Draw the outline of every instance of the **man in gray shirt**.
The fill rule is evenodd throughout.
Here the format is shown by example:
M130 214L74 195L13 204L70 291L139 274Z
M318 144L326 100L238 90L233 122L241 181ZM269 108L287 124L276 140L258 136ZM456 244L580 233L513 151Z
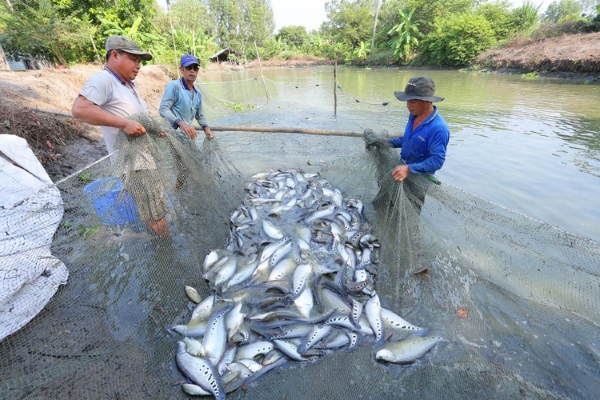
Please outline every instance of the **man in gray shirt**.
M120 131L131 137L137 137L146 134L144 126L139 122L128 118L134 114L148 114L147 106L137 90L133 82L139 72L141 60L152 60L152 55L142 51L136 43L123 36L110 36L106 42L106 57L107 63L103 71L96 73L87 81L72 107L72 115L84 122L101 127L108 153L115 152L115 145ZM133 167L137 184L134 189L127 187L136 204L140 216L159 237L166 237L170 235L166 218L167 206L161 181L155 177L157 166L154 159L140 154L134 161Z

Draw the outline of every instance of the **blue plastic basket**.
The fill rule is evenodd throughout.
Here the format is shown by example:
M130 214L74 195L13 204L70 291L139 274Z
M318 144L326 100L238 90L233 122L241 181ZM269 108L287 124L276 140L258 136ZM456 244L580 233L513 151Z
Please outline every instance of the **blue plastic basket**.
M122 181L115 177L110 177L101 179L91 183L84 187L84 191L90 198L99 217L104 224L121 224L135 221L139 219L137 208L134 201L124 186Z

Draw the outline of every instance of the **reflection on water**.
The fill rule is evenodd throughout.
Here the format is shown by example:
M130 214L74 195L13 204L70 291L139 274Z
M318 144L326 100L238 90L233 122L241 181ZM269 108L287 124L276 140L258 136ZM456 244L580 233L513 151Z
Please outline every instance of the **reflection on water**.
M333 67L310 68L287 68L264 70L266 86L270 97L266 101L265 88L258 70L211 73L205 76L202 88L207 100L205 113L213 125L228 124L348 130L385 129L392 134L403 132L408 115L404 103L396 100L392 91L403 90L409 78L416 75L428 75L436 81L436 93L446 99L437 106L451 128L451 138L445 167L437 173L439 179L518 212L576 234L600 241L600 210L596 207L600 192L599 132L600 128L600 86L546 79L524 80L518 75L419 70L338 68L337 108L334 117L334 100ZM298 167L308 162L332 162L331 158L316 156L323 139L298 135L278 148L271 148L266 135L241 133L219 134L228 144L227 150L235 154L249 150L260 160L260 152L291 150L296 145L303 152ZM362 142L358 139L339 147L339 157L347 157L362 152ZM243 103L252 103L255 108L246 109L244 115L231 113L223 104L223 99ZM279 168L266 158L255 171L265 167ZM328 139L333 146L337 139Z

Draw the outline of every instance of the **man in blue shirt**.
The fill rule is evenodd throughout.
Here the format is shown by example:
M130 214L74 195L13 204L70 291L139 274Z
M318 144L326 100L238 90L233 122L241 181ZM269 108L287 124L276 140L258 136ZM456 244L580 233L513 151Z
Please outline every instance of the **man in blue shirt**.
M193 120L196 119L203 130L208 139L212 139L214 136L204 116L203 111L201 94L194 86L199 69L199 62L197 58L189 54L185 54L181 57L180 64L180 70L182 77L167 84L159 109L160 115L167 120L176 131L176 135L181 142L188 144L197 137L197 132L193 125ZM189 172L185 167L184 163L180 154L172 149L178 171L176 185L176 189L180 189L183 185Z
M394 91L395 96L398 100L407 102L407 107L410 114L403 136L397 138L389 139L375 136L374 132L369 129L365 130L364 136L367 147L386 148L401 148L400 164L392 170L391 175L394 180L400 182L406 181L407 188L415 197L409 199L419 213L423 204L425 196L425 190L412 179L420 174L425 176L434 181L433 174L442 167L445 160L446 151L449 140L449 130L445 121L433 104L444 99L435 95L435 83L430 77L421 76L411 78L406 86L405 91Z
M196 119L208 138L212 139L213 135L204 116L203 111L201 94L194 86L199 69L199 62L197 58L189 54L185 54L181 57L180 66L181 78L168 83L160 105L159 112L161 116L169 121L173 128L177 130L178 136L183 139L187 139L194 140L197 136L197 132L192 126L194 118Z

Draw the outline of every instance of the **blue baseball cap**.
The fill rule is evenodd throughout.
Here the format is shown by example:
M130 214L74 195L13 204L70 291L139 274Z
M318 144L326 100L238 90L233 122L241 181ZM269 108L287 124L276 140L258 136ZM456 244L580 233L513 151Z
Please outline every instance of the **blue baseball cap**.
M183 67L187 67L193 64L195 64L200 65L199 60L194 56L190 54L185 54L181 57L180 64Z

